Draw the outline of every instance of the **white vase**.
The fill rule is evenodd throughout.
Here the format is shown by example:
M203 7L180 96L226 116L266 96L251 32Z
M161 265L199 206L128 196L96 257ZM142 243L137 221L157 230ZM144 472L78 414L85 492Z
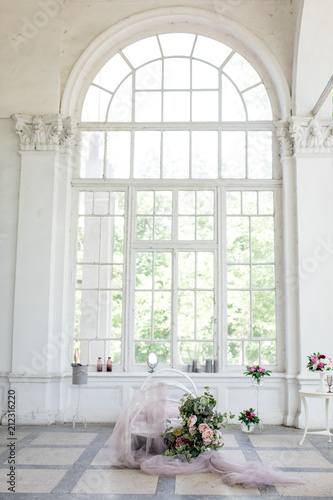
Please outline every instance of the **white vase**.
M241 422L241 430L246 433L249 433L253 431L254 427L255 424L253 423L249 423L248 425L243 422Z
M320 371L319 373L320 377L319 384L317 388L316 389L317 392L321 392L322 393L326 392L325 385L325 373L324 371Z

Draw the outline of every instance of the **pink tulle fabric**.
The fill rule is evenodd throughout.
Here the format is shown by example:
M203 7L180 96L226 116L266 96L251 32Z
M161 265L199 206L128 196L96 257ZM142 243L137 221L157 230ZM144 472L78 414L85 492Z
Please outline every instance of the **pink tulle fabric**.
M188 461L181 455L170 457L163 455L167 447L160 435L166 427L173 424L178 415L179 398L174 394L170 397L167 393L167 387L165 383L157 382L138 394L122 412L117 421L110 439L110 461L112 466L125 466L129 468L139 468L144 472L151 475L173 476L180 474L212 473L217 476L219 480L231 486L240 485L246 488L270 485L303 484L301 480L286 473L266 466L258 462L236 463L228 460L227 453L223 448L218 451L208 451ZM172 424L164 424L166 418L172 419ZM181 420L178 425L181 427Z

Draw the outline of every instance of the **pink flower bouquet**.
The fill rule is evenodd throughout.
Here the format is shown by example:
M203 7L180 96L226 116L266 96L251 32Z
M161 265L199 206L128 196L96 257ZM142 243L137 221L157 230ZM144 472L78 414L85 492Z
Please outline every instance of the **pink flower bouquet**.
M333 369L332 362L332 360L326 356L322 354L318 353L313 353L312 355L306 356L308 357L308 361L307 368L311 371L329 371Z
M255 414L255 410L252 408L248 409L250 410L245 410L242 412L240 412L240 416L239 414L238 420L242 422L247 426L248 430L250 430L250 424L259 424L260 420L258 416Z
M247 365L246 367L246 371L242 374L252 376L252 378L257 379L263 378L265 375L270 376L271 373L272 372L263 368L258 365L253 365L251 366Z

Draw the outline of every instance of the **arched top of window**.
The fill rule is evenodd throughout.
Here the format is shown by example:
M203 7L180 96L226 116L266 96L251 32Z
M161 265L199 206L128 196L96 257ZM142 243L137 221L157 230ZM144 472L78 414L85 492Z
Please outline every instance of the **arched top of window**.
M172 33L148 37L136 42L121 50L108 61L97 74L87 92L82 111L82 122L135 122L139 123L176 122L204 122L253 121L272 120L272 110L271 103L262 79L244 57L225 44L204 36L187 33Z

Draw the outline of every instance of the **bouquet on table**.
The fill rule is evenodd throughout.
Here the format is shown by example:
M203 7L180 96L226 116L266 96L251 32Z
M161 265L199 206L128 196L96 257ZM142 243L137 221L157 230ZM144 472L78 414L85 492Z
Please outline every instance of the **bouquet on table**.
M176 428L168 427L165 432L161 434L168 448L165 452L166 456L184 455L185 459L189 460L208 450L217 450L223 446L223 442L221 428L226 426L229 418L234 418L234 415L226 412L222 414L216 411L216 401L210 392L208 387L207 386L203 396L196 397L191 394L187 394L180 400L182 404L179 408L179 415L182 420L182 428ZM169 424L170 420L166 419Z
M271 372L270 370L267 370L263 368L258 365L253 365L251 366L247 365L246 367L246 371L242 374L252 376L252 378L257 380L263 378L265 375L270 376Z
M318 352L308 356L308 361L307 368L311 371L328 371L333 370L332 361L331 359L324 355Z
M248 409L250 410L245 410L239 414L238 420L245 424L247 427L249 431L250 429L250 424L257 424L261 423L259 418L255 413L253 408Z

